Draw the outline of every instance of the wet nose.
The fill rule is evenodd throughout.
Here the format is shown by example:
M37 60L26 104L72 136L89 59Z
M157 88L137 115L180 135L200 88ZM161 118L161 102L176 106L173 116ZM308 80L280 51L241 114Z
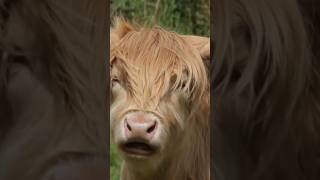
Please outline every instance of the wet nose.
M125 116L124 123L125 134L128 139L133 138L141 138L148 141L152 139L158 128L158 121L156 116L150 113L136 112L132 113L130 113Z

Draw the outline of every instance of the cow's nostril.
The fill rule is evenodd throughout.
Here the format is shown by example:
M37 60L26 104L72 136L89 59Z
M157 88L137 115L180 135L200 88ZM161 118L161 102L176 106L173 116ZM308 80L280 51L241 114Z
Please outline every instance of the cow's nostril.
M132 130L131 126L127 123L127 128L130 132Z
M153 125L149 128L147 129L147 133L152 133L155 129L157 124L156 120Z

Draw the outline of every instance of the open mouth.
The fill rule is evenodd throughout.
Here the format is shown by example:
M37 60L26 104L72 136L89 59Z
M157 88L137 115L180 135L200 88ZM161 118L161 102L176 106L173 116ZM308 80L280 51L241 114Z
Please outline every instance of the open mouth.
M149 144L149 143L138 141L131 141L124 143L120 145L121 150L128 154L132 155L145 156L150 156L154 154L157 150L157 147Z

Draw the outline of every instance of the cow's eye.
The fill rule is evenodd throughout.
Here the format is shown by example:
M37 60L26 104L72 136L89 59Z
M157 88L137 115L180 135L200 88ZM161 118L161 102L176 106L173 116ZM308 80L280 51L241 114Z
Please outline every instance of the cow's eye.
M112 83L112 87L113 87L119 84L120 82L120 80L116 77L115 77L111 79Z
M187 82L183 81L181 84L181 89L185 89Z

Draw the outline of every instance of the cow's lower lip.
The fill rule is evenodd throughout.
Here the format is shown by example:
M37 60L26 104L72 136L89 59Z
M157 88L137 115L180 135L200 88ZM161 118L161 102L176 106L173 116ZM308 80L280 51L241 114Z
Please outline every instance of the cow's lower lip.
M156 147L144 142L135 141L131 141L131 142L124 143L120 146L121 150L130 155L146 156L150 156L154 154L155 153L157 149Z

